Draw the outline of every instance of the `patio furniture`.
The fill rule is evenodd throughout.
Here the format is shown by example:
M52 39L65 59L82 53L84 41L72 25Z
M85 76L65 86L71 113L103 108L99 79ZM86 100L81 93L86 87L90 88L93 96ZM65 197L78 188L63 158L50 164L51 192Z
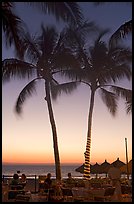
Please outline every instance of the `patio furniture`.
M104 189L101 195L100 195L96 193L96 195L94 195L94 201L107 202L111 201L112 200L112 196L114 195L115 188L113 187L109 187L105 189Z
M67 202L68 202L73 200L73 196L72 189L70 188L61 188L64 201Z

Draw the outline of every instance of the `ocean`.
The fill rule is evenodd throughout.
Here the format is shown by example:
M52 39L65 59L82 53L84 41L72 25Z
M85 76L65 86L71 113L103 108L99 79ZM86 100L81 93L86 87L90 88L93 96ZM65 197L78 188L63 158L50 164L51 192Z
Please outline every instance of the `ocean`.
M39 176L40 175L46 175L50 172L52 174L52 178L55 178L55 166L52 164L47 165L45 164L39 164L41 165L33 164L13 164L11 165L7 164L3 164L2 167L2 175L11 176L18 171L20 171L20 176L23 172L24 173L32 178L34 178L35 175ZM61 164L61 174L62 178L67 178L67 174L70 172L74 178L82 178L83 176L84 175L80 173L75 171L76 168L82 165L80 164L70 164L72 165L66 164ZM91 174L91 177L93 178L96 176L93 174Z
M35 178L35 174L38 178L39 175L46 175L50 172L52 174L52 178L54 178L56 177L55 172L55 168L54 164L20 164L3 164L2 167L2 176L5 175L3 176L9 177L13 176L14 173L17 173L17 171L21 171L20 172L19 176L20 175L23 173L30 178ZM82 165L80 164L61 164L61 174L62 178L67 178L68 173L70 172L74 178L83 178L83 174L80 173L75 171L75 169ZM98 177L105 178L106 176L106 174L98 174ZM95 178L96 176L96 174L91 174L91 178ZM122 175L121 177L126 177L126 175Z

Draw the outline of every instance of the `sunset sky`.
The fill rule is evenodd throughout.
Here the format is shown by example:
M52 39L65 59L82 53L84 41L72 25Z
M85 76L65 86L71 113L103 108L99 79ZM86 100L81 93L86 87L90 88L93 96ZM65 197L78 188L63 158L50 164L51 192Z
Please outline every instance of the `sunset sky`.
M20 92L28 81L26 80L12 80L11 82L3 84L2 89L2 161L10 163L54 163L54 158L52 134L48 114L47 105L44 99L44 90L42 84L39 83L37 94L32 96L24 103L22 116L15 115L14 108L16 100ZM89 106L90 92L89 87L82 85L70 95L63 95L53 102L53 108L57 127L59 150L61 163L84 163L84 154L86 146L87 122ZM110 114L97 93L96 95L93 116L92 130L91 147L91 163L102 163L106 158L108 162L112 162L118 158L125 162L125 138L127 138L128 146L128 160L132 159L132 118L131 114L126 115L124 101L120 100L119 103L119 108L116 117L113 118ZM108 3L97 7L88 2L80 3L80 5L84 12L86 19L93 20L100 26L104 28L111 28L111 35L119 26L132 18L132 10L131 5L124 3ZM47 25L49 24L57 26L58 30L66 23L57 24L54 17L49 15L43 15L40 11L22 3L17 3L17 13L27 24L32 33L38 32L42 21ZM14 57L13 49L7 50L4 46L4 41L3 46L2 55L3 59L7 58ZM132 88L132 82L123 81L119 84L127 88ZM131 45L131 37L127 37L126 41Z

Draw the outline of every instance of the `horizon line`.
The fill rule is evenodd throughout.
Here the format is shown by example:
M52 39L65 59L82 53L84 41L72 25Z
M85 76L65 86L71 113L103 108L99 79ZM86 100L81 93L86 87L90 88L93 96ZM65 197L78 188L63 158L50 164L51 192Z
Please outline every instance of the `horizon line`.
M7 164L12 165L54 165L56 164L52 162L46 163L41 162L43 163L38 163L34 162L36 163L32 162L34 163L22 162L23 163L19 162L20 163L16 162L2 162L2 165L9 165ZM74 162L76 163L72 162L73 163L69 162L63 162L60 164L64 164L68 165L71 164L69 165L76 164L83 164L80 162Z

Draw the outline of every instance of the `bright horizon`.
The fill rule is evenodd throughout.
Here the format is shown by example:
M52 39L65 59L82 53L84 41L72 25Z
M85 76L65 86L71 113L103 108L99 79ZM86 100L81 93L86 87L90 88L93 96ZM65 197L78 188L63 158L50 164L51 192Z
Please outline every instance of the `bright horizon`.
M18 96L23 87L25 86L28 81L26 80L13 80L10 82L2 85L2 160L3 164L7 163L14 164L26 163L27 164L31 163L42 164L54 164L54 158L52 134L49 120L47 107L44 98L43 85L40 83L37 90L37 94L31 97L24 103L22 116L20 117L14 113L14 107ZM86 146L87 124L89 104L90 94L89 88L85 85L81 85L70 95L61 95L56 102L52 102L58 135L58 140L59 152L61 164L84 164L84 154ZM126 164L126 159L125 138L127 138L128 150L128 160L132 160L132 119L131 114L126 114L124 102L123 100L118 100L119 106L117 115L114 119L110 114L97 93L95 99L95 103L93 113L92 129L91 148L91 164L102 163L106 160L111 163L118 158ZM111 28L113 32L122 24L132 18L131 6L123 4L106 4L96 7L92 5L88 8L89 1L84 3L80 3L84 8L86 18L91 20L96 20L99 25L105 28ZM18 13L29 26L33 33L39 31L41 20L44 19L49 22L55 24L55 18L51 18L47 15L41 15L39 11L30 7L22 6L22 2L21 2ZM9 58L14 56L12 48L8 50L3 47L3 51L2 52L3 58ZM132 83L126 80L122 82L123 87L128 88L132 88Z

